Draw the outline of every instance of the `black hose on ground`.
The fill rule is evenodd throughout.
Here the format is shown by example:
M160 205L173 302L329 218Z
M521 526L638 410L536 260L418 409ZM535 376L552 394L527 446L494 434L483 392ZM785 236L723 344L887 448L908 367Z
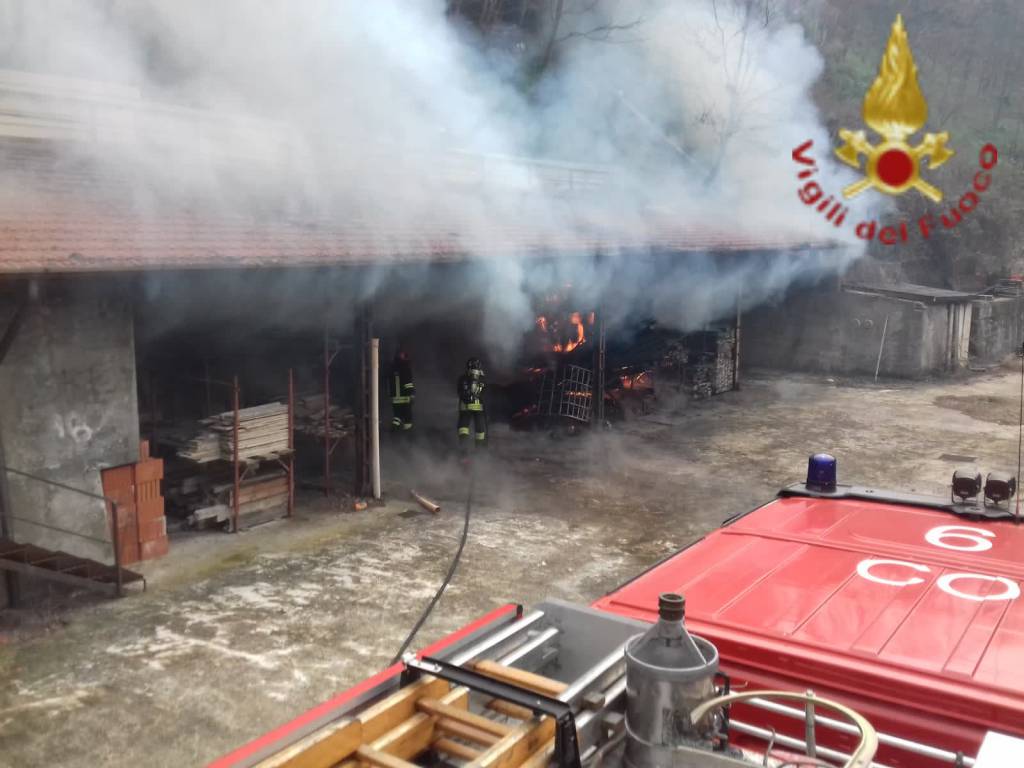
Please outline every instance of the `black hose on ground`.
M475 464L471 462L469 466L469 476L465 510L464 524L459 544L446 575L440 586L411 630L391 662L391 666L400 661L402 657L429 616L451 581L457 569L468 537L475 482Z

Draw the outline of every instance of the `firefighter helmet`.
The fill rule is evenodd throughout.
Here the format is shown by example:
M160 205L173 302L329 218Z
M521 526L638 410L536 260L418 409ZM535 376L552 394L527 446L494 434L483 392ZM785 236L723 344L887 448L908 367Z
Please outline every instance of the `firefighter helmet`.
M467 360L466 367L467 373L473 378L483 378L484 376L483 366L479 358L472 357Z

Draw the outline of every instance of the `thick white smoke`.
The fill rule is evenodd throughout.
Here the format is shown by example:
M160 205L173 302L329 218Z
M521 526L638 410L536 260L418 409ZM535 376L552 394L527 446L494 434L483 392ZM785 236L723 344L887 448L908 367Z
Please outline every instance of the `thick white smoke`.
M856 249L723 262L709 255L682 255L656 269L644 257L649 236L671 230L697 228L743 238L838 239L843 235L799 202L792 148L812 137L819 161L827 160L828 138L808 93L823 64L797 24L759 12L762 4L732 0L567 0L546 72L528 84L520 64L546 44L550 29L528 40L511 30L502 50L447 14L443 0L0 0L0 45L11 67L122 84L128 89L94 98L61 98L53 108L66 119L91 126L90 139L66 143L62 151L129 182L130 202L139 215L162 216L184 204L213 216L238 215L355 227L387 249L391 240L455 236L469 254L490 259L487 277L466 287L486 297L485 332L510 350L531 322L530 291L570 282L598 294L613 288L622 316L638 303L681 330L699 326L730 310L740 283L748 304L777 292L804 274L841 270L856 254ZM562 251L565 241L595 233L616 244L597 258L586 257L537 269L526 243ZM567 192L551 182L559 168L517 161L525 157L587 165L599 186L591 192ZM825 164L823 185L837 190L843 181ZM384 264L365 287L370 292L389 278Z

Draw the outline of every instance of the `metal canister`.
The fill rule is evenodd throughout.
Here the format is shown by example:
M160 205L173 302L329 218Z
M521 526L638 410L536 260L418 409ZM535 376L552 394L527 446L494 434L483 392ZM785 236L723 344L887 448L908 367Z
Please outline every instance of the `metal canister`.
M649 631L630 640L625 648L627 696L625 761L632 768L685 768L695 757L694 747L705 746L715 725L708 719L693 725L689 716L694 707L715 695L714 677L718 668L718 651L711 642L688 633L684 627L685 599L679 594L665 593L659 597L659 620Z

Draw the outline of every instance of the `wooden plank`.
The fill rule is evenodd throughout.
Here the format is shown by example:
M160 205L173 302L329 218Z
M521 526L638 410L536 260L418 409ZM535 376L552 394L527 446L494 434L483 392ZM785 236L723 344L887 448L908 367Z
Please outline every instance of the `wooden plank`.
M276 483L240 490L239 497L240 503L255 501L283 494L287 495L287 480L282 483Z
M555 723L554 718L544 717L540 719L535 718L519 726L508 735L495 744L469 765L473 768L515 768L544 746L546 742L554 737Z
M276 495L257 500L242 502L240 504L240 514L248 514L274 508L287 501L287 492L283 493L278 492Z
M374 741L403 721L417 714L416 703L420 698L442 698L450 689L449 683L438 678L424 677L402 688L361 713L359 717L363 724L364 739L369 742Z
M511 726L491 720L485 717L460 708L454 707L432 699L422 699L417 702L417 708L432 715L452 719L487 733L502 737L513 731Z
M410 760L429 748L434 738L434 720L431 716L424 714L416 714L401 723L373 742L370 746L375 750L406 760Z
M528 708L505 701L497 699L493 699L484 705L489 709L510 718L520 720L528 720L533 716L533 712Z
M469 689L463 686L459 686L452 689L440 699L442 703L462 709L468 709L469 693Z
M469 690L463 686L443 692L451 687L446 681L427 677L397 691L368 709L358 717L363 724L363 735L373 749L391 752L390 744L394 743L398 749L403 749L403 753L397 756L405 758L404 748L410 745L418 746L420 753L430 746L430 742L437 738L433 717L416 711L416 701L422 697L433 697L441 693L440 702L451 706L464 708L468 706ZM338 764L340 768L359 768L359 759L350 759ZM425 732L431 734L422 742L417 741ZM373 734L376 738L371 739L367 734Z
M257 764L254 768L330 768L353 753L363 742L362 724L359 720L343 719L318 730L308 735L294 744Z
M546 768L553 758L554 752L554 738L545 744L525 761L521 764L519 768Z
M471 761L477 759L482 753L478 750L450 739L443 737L434 741L433 748L446 754L466 760Z
M476 728L457 720L443 717L437 720L437 727L438 731L486 746L492 745L498 742L502 737Z
M360 760L371 765L380 768L417 768L414 764L407 761L365 746L358 748L356 754Z
M473 667L476 671L499 680L523 687L551 697L556 697L566 689L568 685L550 678L530 672L500 664L489 660L474 662Z

